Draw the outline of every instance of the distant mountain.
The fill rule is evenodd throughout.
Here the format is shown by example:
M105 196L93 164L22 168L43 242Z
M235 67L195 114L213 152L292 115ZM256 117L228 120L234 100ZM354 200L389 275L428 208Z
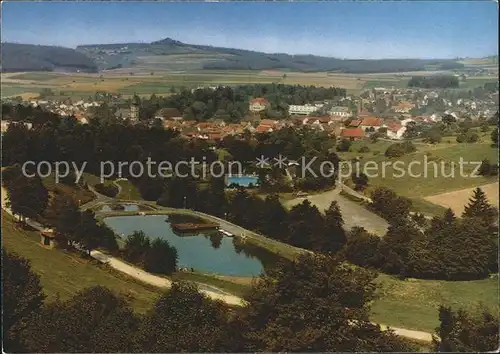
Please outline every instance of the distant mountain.
M94 61L84 54L73 49L54 46L44 46L27 44L7 43L1 43L1 58L2 72L37 71L76 71L95 72L98 68Z
M107 69L123 67L138 67L152 70L161 68L175 70L204 69L235 70L251 69L255 70L276 69L283 69L308 72L315 71L321 71L351 73L370 73L416 71L425 70L447 70L460 68L464 65L454 60L393 59L364 60L331 58L311 55L293 55L278 53L271 54L247 50L188 44L169 38L161 40L150 43L132 43L93 45L86 45L77 47L77 51L83 53L94 60L101 69Z

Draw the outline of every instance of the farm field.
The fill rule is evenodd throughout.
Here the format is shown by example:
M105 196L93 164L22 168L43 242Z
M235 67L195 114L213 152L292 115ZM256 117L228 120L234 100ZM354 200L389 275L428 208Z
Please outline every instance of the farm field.
M469 198L472 196L474 188L467 188L459 190L426 197L424 198L429 202L440 205L447 208L451 208L455 214L460 215L464 211L464 207L468 202ZM486 195L490 203L498 208L499 206L499 182L484 185L482 185L481 188Z
M366 86L367 82L372 82L368 86L378 86L383 83L387 86L401 87L406 85L409 77L403 77L399 74L380 74L376 75L362 74L310 73L276 71L230 70L197 70L187 71L173 70L168 71L160 67L153 69L139 68L109 70L97 74L40 72L32 73L14 73L2 74L2 97L14 96L28 93L35 94L39 92L44 88L49 88L58 92L62 91L66 97L81 97L97 91L118 92L127 95L137 94L141 95L160 94L169 92L172 87L185 87L192 88L205 85L230 85L264 83L275 83L341 87L346 89L350 92L358 92Z

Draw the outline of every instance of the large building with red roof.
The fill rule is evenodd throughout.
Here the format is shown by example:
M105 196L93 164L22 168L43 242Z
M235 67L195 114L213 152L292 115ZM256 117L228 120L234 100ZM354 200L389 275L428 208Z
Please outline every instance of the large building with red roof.
M266 109L269 104L270 104L268 100L264 98L256 98L252 100L251 99L249 106L249 111L254 112L260 112Z

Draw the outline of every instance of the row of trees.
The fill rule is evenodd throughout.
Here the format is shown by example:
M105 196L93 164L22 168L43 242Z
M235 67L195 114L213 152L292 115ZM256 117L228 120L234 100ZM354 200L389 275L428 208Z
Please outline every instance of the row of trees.
M408 83L408 87L415 87L431 89L432 88L443 88L441 89L449 88L455 88L459 87L459 80L456 76L448 75L435 75L431 76L414 76L410 79Z
M237 122L247 116L250 98L264 97L271 103L265 114L271 118L284 118L288 116L288 106L295 103L299 105L316 101L333 100L341 97L345 97L346 93L345 89L295 85L273 84L257 84L253 85L243 85L235 87L220 86L215 89L205 88L194 90L183 90L179 93L166 97L161 97L153 95L148 99L142 99L135 95L132 101L140 106L140 117L145 120L153 118L156 111L162 108L177 108L187 120L205 121L209 119L222 119L229 122Z
M3 331L4 347L7 352L260 352L269 351L307 352L400 352L417 351L415 347L399 338L391 331L383 331L369 320L370 304L374 298L376 287L374 283L375 274L359 268L353 269L330 257L320 256L304 256L294 262L285 262L259 279L246 296L247 306L232 310L220 302L208 300L193 284L174 283L172 288L161 296L147 313L140 316L133 312L127 301L100 285L81 291L66 301L46 302L39 278L31 269L29 262L19 256L2 251L3 276ZM448 308L440 308L440 324L434 344L435 351L486 351L495 349L498 344L498 317L486 311L479 317L471 316L463 311L455 312Z
M466 208L461 219L456 218L450 208L442 217L434 217L428 226L415 222L409 215L408 203L386 190L374 192L372 197L377 208L382 206L386 213L391 216L389 229L382 239L359 228L354 228L347 234L347 243L344 249L344 255L346 259L360 266L380 269L387 273L426 279L467 280L487 277L491 273L498 272L497 248L495 231L497 210L487 202L485 194L478 187Z

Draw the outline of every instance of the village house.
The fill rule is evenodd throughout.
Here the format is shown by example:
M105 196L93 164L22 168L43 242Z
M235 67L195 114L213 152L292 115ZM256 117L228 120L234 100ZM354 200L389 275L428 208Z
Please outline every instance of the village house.
M397 113L407 113L411 111L415 106L415 105L409 102L401 102L396 105L392 107L392 110Z
M345 128L340 131L340 137L346 139L353 140L357 140L365 138L365 134L363 130L360 128Z
M249 106L249 111L257 113L258 112L264 111L270 104L268 100L264 98L256 98L252 100L251 99Z
M364 131L375 131L382 127L384 122L382 118L378 118L373 116L371 117L366 117L362 119L360 124L359 125L360 128Z
M163 120L173 120L178 121L183 119L182 115L177 108L163 108L158 110L155 114L155 118L157 118Z
M396 122L389 122L387 125L387 129L386 134L388 138L392 139L401 140L406 130L406 126Z
M323 104L316 104L312 105L310 104L307 104L303 105L290 105L289 108L289 114L292 115L307 115L311 114L315 112L319 109L323 107Z
M331 117L337 120L343 121L344 120L351 117L352 115L351 111L350 111L349 107L335 106L330 109L329 113Z

